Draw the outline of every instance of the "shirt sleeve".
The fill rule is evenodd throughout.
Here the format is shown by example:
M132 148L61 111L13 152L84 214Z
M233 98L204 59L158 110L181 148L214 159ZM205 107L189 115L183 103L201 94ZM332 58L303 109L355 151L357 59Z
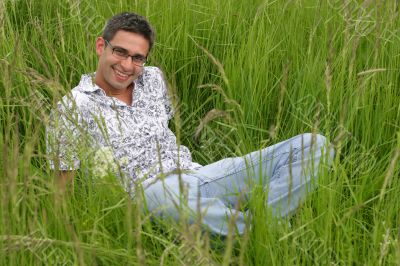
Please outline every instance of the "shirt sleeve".
M46 128L46 147L51 169L66 170L75 170L80 168L80 162L78 154L81 127L82 124L81 117L76 107L74 100L70 97L68 98L65 96L50 113L50 120L48 125Z
M169 90L164 75L161 70L158 69L160 80L163 101L167 117L168 117L168 120L172 119L174 116L174 110L172 102L173 99L172 94Z

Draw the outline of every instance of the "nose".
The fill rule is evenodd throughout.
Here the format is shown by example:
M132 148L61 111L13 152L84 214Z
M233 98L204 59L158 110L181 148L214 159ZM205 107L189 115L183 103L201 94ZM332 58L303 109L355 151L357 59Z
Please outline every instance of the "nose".
M130 57L127 58L123 60L122 59L120 65L122 66L123 70L127 72L132 71L135 69L135 65Z

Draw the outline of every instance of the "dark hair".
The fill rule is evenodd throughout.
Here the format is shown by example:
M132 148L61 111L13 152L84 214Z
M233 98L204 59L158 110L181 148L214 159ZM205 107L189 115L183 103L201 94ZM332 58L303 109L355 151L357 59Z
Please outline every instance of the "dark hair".
M117 31L122 30L139 34L143 36L149 43L149 52L154 44L155 37L155 33L152 27L148 21L143 17L134 13L124 12L114 16L108 20L104 29L102 37L106 40L111 41L117 32Z

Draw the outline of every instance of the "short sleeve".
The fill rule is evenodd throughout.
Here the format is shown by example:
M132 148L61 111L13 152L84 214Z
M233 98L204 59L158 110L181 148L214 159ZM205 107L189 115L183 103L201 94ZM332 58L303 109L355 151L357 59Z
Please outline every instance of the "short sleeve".
M72 99L65 96L61 101L57 103L57 107L52 110L50 114L50 120L48 125L46 128L46 147L51 169L66 170L75 170L79 168L80 162L78 154L78 150L80 143L80 129L82 124L81 117Z

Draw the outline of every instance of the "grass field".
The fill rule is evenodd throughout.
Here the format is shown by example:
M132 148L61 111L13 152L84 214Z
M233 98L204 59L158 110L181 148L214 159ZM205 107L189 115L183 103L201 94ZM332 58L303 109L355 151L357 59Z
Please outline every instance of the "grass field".
M2 0L0 4L0 221L0 265L283 265L400 265L400 162L400 2L396 0L383 1L339 0L244 1L182 0L124 1L52 0ZM157 41L149 63L163 69L172 90L179 99L177 117L171 126L181 142L191 149L195 161L204 164L229 156L239 156L304 132L318 132L329 138L336 148L336 156L332 171L319 176L319 189L308 196L306 201L288 223L271 217L265 204L265 196L261 189L256 187L249 206L252 216L252 230L242 236L233 236L223 239L203 233L185 222L151 222L149 216L140 212L140 201L131 199L112 178L96 181L78 172L74 189L61 196L54 188L55 173L51 172L46 160L44 132L50 110L61 97L78 83L81 74L95 71L97 62L94 43L108 18L121 11L134 11L147 17L157 30Z

